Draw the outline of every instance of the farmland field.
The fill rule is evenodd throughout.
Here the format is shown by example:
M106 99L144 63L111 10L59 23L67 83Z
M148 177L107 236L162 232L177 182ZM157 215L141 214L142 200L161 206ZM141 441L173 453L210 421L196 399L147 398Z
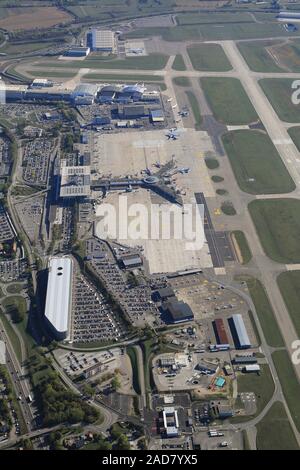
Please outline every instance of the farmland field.
M44 28L48 28L57 24L69 22L72 20L72 16L66 12L54 7L50 7L28 7L12 8L2 9L2 16L0 20L0 27L9 31L26 30L31 30L38 25L40 29Z

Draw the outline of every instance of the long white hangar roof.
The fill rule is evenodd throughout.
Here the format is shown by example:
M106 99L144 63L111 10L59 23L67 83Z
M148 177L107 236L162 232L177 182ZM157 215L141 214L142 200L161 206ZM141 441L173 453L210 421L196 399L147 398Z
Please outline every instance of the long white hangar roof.
M57 332L62 334L68 331L69 318L71 299L72 262L70 258L54 257L49 260L49 269L46 300L45 315L48 320Z

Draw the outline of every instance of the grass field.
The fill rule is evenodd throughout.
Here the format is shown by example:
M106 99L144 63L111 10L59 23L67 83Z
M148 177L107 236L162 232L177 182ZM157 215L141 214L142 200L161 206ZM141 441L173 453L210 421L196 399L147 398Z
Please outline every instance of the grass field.
M249 292L255 307L256 312L266 340L269 346L274 347L284 347L284 342L279 328L271 305L269 299L263 286L261 282L258 279L252 278L246 281Z
M225 22L223 25L213 24L178 25L176 28L172 27L157 27L141 28L126 34L126 38L136 38L149 37L156 35L162 36L163 40L169 41L209 40L229 40L267 38L272 38L282 36L287 36L291 33L287 33L282 24L276 23L261 24L252 22L254 23L226 24Z
M263 79L259 81L260 85L280 119L287 122L296 123L300 122L300 107L294 104L291 99L293 90L292 87L293 79L279 78L271 79Z
M274 48L274 52L280 63L288 69L287 71L296 72L300 72L300 43L298 39L295 40L288 44L283 44Z
M216 119L221 122L228 125L237 125L248 124L258 120L258 116L247 95L242 85L238 79L225 77L208 77L200 79L200 82L209 105Z
M231 65L224 52L221 46L216 44L198 44L187 47L187 51L193 66L195 70L202 71L228 71L232 69Z
M53 42L32 42L34 43L14 44L6 43L5 45L0 48L0 53L5 53L9 55L13 55L24 54L34 52L39 50L48 48L53 46L56 44Z
M189 101L190 105L191 106L195 121L195 128L198 130L201 125L202 121L201 113L198 101L195 95L192 91L187 91L185 92Z
M174 60L172 65L172 69L178 71L184 71L186 70L186 66L183 58L181 54L177 54Z
M273 352L272 357L279 377L284 395L291 414L298 431L300 431L300 402L299 398L300 386L299 382L295 374L294 369L289 356L285 350Z
M22 291L24 286L21 284L11 284L7 286L7 292L11 294L18 294Z
M242 191L252 194L270 194L287 193L295 190L295 185L269 136L258 131L241 130L226 133L222 138L222 140L238 184Z
M180 25L206 24L212 24L235 23L251 23L254 21L250 14L246 12L235 13L233 12L213 12L211 13L195 13L191 14L191 13L180 14L176 16L177 24Z
M189 87L191 84L191 82L189 78L187 77L177 77L173 78L173 83L178 86L185 87Z
M136 393L139 394L141 393L139 378L138 369L138 362L136 349L133 347L127 347L126 351L128 356L129 356L132 368L133 380L133 387Z
M278 276L277 281L279 288L288 310L296 331L300 338L300 271L288 271L282 273Z
M294 127L290 127L288 130L288 132L290 136L297 148L300 153L300 127L296 126Z
M251 392L255 393L256 399L257 410L255 416L261 413L272 397L275 389L274 384L270 370L268 364L261 364L261 370L260 375L256 374L239 374L237 380L238 389L238 393L244 393ZM235 421L239 420L238 415Z
M33 77L42 78L52 77L57 78L71 78L75 76L77 72L65 71L47 71L43 71L30 69L25 71L27 73Z
M252 254L249 247L245 234L241 231L236 230L236 231L231 232L235 239L237 243L241 253L242 259L242 264L247 264L252 258Z
M256 442L258 450L299 450L297 442L283 405L281 402L275 402L267 413L257 425L257 433Z
M12 345L15 352L17 358L20 364L22 363L22 353L20 341L17 334L16 333L8 318L7 317L0 308L0 318L2 321L3 325Z
M98 73L89 73L85 75L85 79L98 80L105 80L109 81L111 80L120 82L121 81L132 81L136 83L138 78L138 81L147 82L152 82L150 81L156 82L163 81L164 77L163 76L153 75L138 75L138 76L134 74L112 74L102 73L104 74Z
M242 42L238 43L238 48L246 61L250 69L254 71L261 72L282 72L283 70L277 65L272 57L268 52L267 47L270 47L275 42L271 41L256 41L254 42Z
M123 59L110 58L110 59L98 57L85 59L84 61L74 61L66 62L60 61L55 63L53 62L36 62L35 65L41 68L45 68L46 69L50 67L61 69L62 68L69 68L78 69L83 67L93 69L121 69L144 70L162 70L165 66L169 57L168 55L157 53L152 53L147 56L135 57L130 57Z
M300 224L300 220L299 216L300 210L300 201L295 199L273 199L271 200L260 200L252 201L248 206L248 208L265 252L270 258L277 262L286 264L293 263L300 263L300 246L299 242Z

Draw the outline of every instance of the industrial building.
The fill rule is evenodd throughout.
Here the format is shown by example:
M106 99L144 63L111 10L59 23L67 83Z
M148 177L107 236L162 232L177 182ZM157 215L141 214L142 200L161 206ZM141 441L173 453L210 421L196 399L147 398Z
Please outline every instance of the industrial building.
M118 109L118 114L119 118L124 119L133 119L143 117L148 114L147 113L144 106L142 105L131 105L127 106L119 106Z
M130 103L136 103L140 101L147 101L145 92L147 88L142 84L124 85L109 85L85 83L81 83L68 88L63 84L54 84L51 80L45 79L34 79L30 85L12 84L5 84L6 100L11 101L65 101L73 103L76 105L89 105L98 102L104 104L118 103L118 105L125 105L118 107L115 111L116 117L130 119L138 117L149 116L149 110L142 105L137 104L136 107ZM159 101L161 95L155 94L156 100Z
M257 362L257 360L255 356L236 356L233 360L234 364L238 365L245 364L256 364Z
M155 123L164 122L165 118L164 119L164 114L162 110L163 109L153 109L155 110L150 110L150 118L153 123Z
M71 99L74 103L74 104L78 105L89 104L87 105L93 104L96 98L99 89L99 85L84 83L80 83L82 84L77 85L73 92L72 91Z
M71 259L66 257L54 257L50 259L48 267L48 276L46 300L45 311L45 318L47 326L50 332L56 340L62 340L66 339L68 335L71 312L72 292L72 278L73 264Z
M249 364L251 365L247 365L243 367L243 372L249 373L254 372L258 373L259 371L260 373L260 369L261 369L259 365L257 364Z
M33 80L31 84L31 88L35 88L52 87L53 85L53 81L49 80L50 79L41 78L37 78Z
M114 31L108 30L92 29L92 31L88 32L87 37L87 43L92 51L114 53L116 50L116 39Z
M194 315L189 305L182 301L177 301L177 299L172 300L168 300L162 304L162 309L166 317L167 322L174 323L179 323L187 321L190 321L194 319Z
M131 269L142 266L143 262L141 257L137 254L131 254L133 255L129 255L123 256L120 260L121 266L126 269Z
M144 99L144 95L146 88L143 84L135 83L137 84L128 85L124 84L124 85L119 84L111 85L105 85L100 88L98 98L99 102L104 103L113 103L113 102L126 104L132 102L137 102Z
M229 323L234 341L235 345L237 349L246 349L251 347L251 345L246 328L244 322L243 318L241 314L235 314L229 319Z
M90 48L88 47L76 46L78 47L73 47L68 50L64 53L64 56L75 57L87 57L90 53Z
M178 414L174 407L165 407L162 412L164 430L164 434L167 438L176 437L178 436L179 432L179 427Z
M59 192L61 198L86 197L90 196L91 193L90 178L91 171L90 166L61 166L60 183L60 194Z
M170 287L163 287L165 288L158 289L155 293L155 297L159 300L163 302L175 296L174 290Z
M300 22L300 12L294 11L280 11L280 13L276 17L278 21L287 22L287 21Z
M227 344L229 343L228 338L226 331L225 326L223 319L220 318L213 321L213 326L216 338L217 343L220 344Z

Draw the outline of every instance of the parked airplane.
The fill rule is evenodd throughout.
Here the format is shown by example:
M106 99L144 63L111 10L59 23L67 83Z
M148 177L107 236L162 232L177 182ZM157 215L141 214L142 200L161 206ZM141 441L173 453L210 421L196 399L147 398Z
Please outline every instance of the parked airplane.
M178 172L182 174L186 174L190 172L190 168L186 167L178 169Z

